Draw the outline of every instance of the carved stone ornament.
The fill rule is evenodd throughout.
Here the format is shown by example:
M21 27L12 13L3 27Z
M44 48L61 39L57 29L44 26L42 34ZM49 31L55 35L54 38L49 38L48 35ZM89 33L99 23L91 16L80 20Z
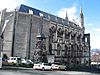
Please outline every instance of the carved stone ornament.
M57 32L56 31L56 27L55 26L51 26L50 31L53 33Z
M72 35L74 38L76 34L73 30Z
M63 34L63 30L61 28L57 28L59 29L57 30L59 34L63 35L61 34Z
M67 36L68 34L68 30L66 28L65 33Z
M59 44L57 44L57 49L60 50L61 49L61 45Z

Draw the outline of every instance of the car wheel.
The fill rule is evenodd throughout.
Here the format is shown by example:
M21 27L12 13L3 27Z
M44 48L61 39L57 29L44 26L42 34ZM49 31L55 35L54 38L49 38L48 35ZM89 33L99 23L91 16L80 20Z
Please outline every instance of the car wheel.
M50 70L52 71L54 69L51 68Z
M68 69L65 68L64 70L66 71Z
M59 70L61 70L61 67L59 67Z
M45 70L43 66L42 70L44 71Z

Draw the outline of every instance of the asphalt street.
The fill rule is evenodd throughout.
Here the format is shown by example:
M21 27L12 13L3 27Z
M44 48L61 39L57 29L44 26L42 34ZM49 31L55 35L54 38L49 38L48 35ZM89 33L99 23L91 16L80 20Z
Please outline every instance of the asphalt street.
M11 69L13 70L9 69L0 69L0 75L100 75L100 73L95 73L87 72L83 72L79 71L81 72L77 71L43 71L30 69Z

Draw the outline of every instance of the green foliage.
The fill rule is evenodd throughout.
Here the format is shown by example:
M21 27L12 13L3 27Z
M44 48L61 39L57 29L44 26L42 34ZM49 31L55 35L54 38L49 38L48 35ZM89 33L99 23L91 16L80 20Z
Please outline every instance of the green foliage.
M8 59L7 55L5 54L3 54L3 58L4 60Z

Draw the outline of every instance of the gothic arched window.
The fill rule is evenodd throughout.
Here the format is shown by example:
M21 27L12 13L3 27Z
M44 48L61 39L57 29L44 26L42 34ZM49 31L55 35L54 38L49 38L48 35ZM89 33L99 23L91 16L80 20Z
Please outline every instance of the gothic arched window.
M55 33L56 31L56 27L55 26L51 26L50 30L49 28L50 33Z
M65 46L65 50L68 50L68 46L66 44Z
M65 55L67 55L68 47L69 46L65 45Z
M49 53L52 54L52 44L49 44Z
M57 32L57 36L60 37L62 37L63 33L63 30L60 28L58 28Z
M81 35L80 33L77 38L78 41L80 41Z
M65 31L65 39L69 39L70 38L70 34L72 33L68 32L66 33Z
M57 44L57 55L60 55L61 45L59 44Z
M71 39L74 40L75 40L75 36L77 35L73 32L72 31Z

